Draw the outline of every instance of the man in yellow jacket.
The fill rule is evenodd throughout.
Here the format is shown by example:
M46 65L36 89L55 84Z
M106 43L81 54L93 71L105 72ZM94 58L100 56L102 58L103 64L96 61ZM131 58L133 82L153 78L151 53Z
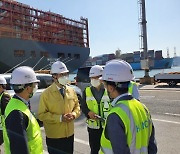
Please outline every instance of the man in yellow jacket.
M45 127L46 138L46 142L48 149L49 154L57 154L61 153L62 154L66 153L72 154L74 149L74 119L78 118L80 115L80 108L78 98L75 92L71 87L67 85L68 81L68 72L69 72L66 66L63 62L58 61L54 63L53 63L51 67L51 72L54 82L51 86L50 86L41 94L38 114L39 118L39 120L43 121L44 129Z

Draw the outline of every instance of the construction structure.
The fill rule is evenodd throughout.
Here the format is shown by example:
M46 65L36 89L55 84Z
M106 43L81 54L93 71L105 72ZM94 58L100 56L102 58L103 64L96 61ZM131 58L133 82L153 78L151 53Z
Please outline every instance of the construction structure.
M15 42L15 40L25 40L37 42L41 42L40 46L43 46L43 48L37 50L42 50L37 52L35 47L30 51L26 51L28 48L18 48L18 46L11 50L14 59L16 64L21 62L16 57L26 57L27 52L30 52L30 56L33 58L38 58L34 62L36 63L41 57L52 58L59 58L63 59L67 58L80 59L80 53L75 53L78 49L71 51L69 51L69 46L73 46L83 48L87 50L87 55L83 61L84 61L88 58L90 50L89 49L89 44L88 23L88 19L81 17L79 22L78 21L64 17L61 15L48 11L44 11L32 8L28 5L17 2L13 0L0 0L0 39L8 38L9 44L11 41ZM56 46L52 47L53 46L49 44L57 45L61 45L59 51L55 51ZM58 52L54 56L52 52ZM0 63L5 63L1 60L0 58ZM75 54L72 57L72 52ZM65 45L66 49L62 46ZM46 43L46 46L42 45ZM38 53L41 56L37 56Z
M147 61L147 64L144 65L147 65L148 64L148 58L147 54L148 50L147 43L147 33L146 22L147 24L146 17L145 4L145 0L138 0L139 6L139 17L140 33L140 49L143 51L144 55L144 60L145 64ZM149 75L149 70L148 65L145 69L145 77L148 77Z
M143 78L139 81L144 84L152 84L152 80L150 76L149 75L149 65L148 52L147 37L147 33L146 22L147 24L146 18L145 1L146 0L138 0L139 8L139 17L140 33L140 49L142 49L144 54L144 58L145 59L141 60L141 68L145 70L145 74L144 78Z
M61 15L50 12L46 12L32 8L29 6L15 1L9 0L1 0L0 3L1 8L0 21L0 36L11 37L32 40L61 44L65 44L81 46L89 46L88 28L87 19L81 18L81 21L77 21L70 19L66 18Z

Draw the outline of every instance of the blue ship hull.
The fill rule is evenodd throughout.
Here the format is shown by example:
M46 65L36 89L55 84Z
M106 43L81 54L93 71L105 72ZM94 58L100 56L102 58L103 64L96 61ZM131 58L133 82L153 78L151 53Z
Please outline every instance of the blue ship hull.
M43 68L48 69L50 69L50 60L54 59L54 60L58 59L63 53L63 58L59 59L64 62L67 66L71 73L72 72L82 66L88 58L90 53L90 48L86 47L82 47L69 45L54 44L52 43L40 42L32 40L24 40L16 38L0 38L0 55L1 53L0 60L0 73L4 73L15 66L21 63L22 63L21 66L24 65L32 67L36 67L33 69L38 70ZM16 51L23 51L24 55L19 56L15 55ZM46 56L42 58L42 52L44 52L48 54L47 58ZM34 56L32 56L32 55L32 50L34 54ZM23 63L21 62L26 61Z
M173 63L173 58L163 58L165 59L158 60L154 60L154 66L152 67L149 68L151 69L164 69L171 68ZM130 63L131 67L132 65L133 70L141 70L141 63L139 62L133 62L135 63Z

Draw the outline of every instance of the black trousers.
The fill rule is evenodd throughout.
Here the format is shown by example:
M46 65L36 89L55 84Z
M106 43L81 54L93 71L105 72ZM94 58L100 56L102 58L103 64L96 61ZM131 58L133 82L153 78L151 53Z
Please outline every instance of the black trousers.
M3 143L3 132L4 131L0 130L0 145L4 144Z
M96 129L86 128L88 129L89 139L89 143L91 151L91 154L98 154L98 153L100 149L100 142L101 136L103 129L104 128Z
M48 138L46 136L46 142L49 154L73 154L74 146L74 135L71 136L67 138L60 138L56 139Z

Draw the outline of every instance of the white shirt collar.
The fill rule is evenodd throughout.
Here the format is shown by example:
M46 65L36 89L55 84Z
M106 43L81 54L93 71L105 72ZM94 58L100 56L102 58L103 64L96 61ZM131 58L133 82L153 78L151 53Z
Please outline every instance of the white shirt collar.
M114 99L111 104L113 107L114 107L116 103L121 97L129 95L128 93L123 93L125 94L120 95L115 98Z
M60 90L61 88L56 85L57 89Z
M58 90L62 89L59 87L55 84ZM64 89L66 89L66 86L61 87Z
M28 104L29 101L26 100L18 95L15 95L22 100L27 106L29 106L29 102Z

